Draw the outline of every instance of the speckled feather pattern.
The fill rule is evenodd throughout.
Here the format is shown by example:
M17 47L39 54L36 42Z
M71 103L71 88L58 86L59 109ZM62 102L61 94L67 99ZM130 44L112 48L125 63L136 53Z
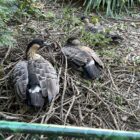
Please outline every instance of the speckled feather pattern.
M102 67L104 67L104 65L100 58L99 57L93 50L88 47L84 46L66 46L62 48L62 53L63 51L64 55L66 55L68 59L72 61L78 65L81 66L85 65L88 61L93 60L94 60Z
M22 61L18 62L14 69L13 74L13 79L15 87L16 90L18 94L22 99L26 99L26 91L29 80L28 77L28 69L33 69L37 77L41 88L41 92L43 97L47 97L47 95L50 102L59 92L59 82L56 71L50 62L44 59L35 59L37 60Z

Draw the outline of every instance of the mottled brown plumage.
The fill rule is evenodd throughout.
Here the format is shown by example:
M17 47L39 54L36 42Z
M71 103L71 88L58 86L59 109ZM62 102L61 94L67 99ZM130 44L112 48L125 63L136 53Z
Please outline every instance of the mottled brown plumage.
M37 40L37 39L29 43L29 44L26 51L26 60L22 61L19 61L14 68L13 74L13 78L15 89L18 94L23 100L27 101L27 104L36 107L43 107L43 106L45 102L45 98L48 97L48 100L51 101L59 92L59 82L58 77L56 71L50 62L44 59L43 57L36 53L36 52L39 48L43 46L43 42L41 40Z
M67 41L66 45L62 48L62 51L65 56L67 56L69 62L71 62L78 67L81 67L85 73L86 76L91 79L94 79L100 76L101 74L101 70L104 66L103 62L101 60L98 56L93 50L88 47L84 46L81 45L80 41L76 38L69 38Z

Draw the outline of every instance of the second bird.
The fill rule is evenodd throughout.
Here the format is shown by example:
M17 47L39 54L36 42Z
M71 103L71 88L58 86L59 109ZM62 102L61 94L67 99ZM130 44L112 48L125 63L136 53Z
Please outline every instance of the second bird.
M85 30L94 34L97 33L103 34L106 38L110 38L114 43L120 43L118 42L124 39L119 35L113 32L110 32L106 33L106 29L102 26L101 25L97 26L93 25L95 24L90 23L89 19L87 17L83 16L82 18L81 16L81 21L84 22L85 26Z
M103 62L101 60L95 52L90 48L82 45L80 41L76 38L74 37L72 37L68 39L66 44L62 49L63 54L66 56L69 62L74 64L78 68L82 68L82 70L83 70L86 77L90 79L94 79L100 77L102 69L104 66Z

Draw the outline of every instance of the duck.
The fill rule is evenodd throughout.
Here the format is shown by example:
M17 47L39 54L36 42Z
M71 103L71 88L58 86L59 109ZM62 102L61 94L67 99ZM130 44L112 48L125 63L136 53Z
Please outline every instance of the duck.
M102 70L104 67L104 65L102 61L99 57L95 52L94 50L93 50L89 47L83 45L77 37L71 37L67 39L66 44L62 48L62 52L67 58L69 64L74 64L75 68L78 69L82 69L83 73L84 71L84 76L88 79L94 79L99 78L102 72Z
M13 71L13 82L15 90L20 98L27 103L27 105L37 108L42 108L46 102L46 98L48 98L48 101L51 102L56 96L59 92L59 81L57 73L55 69L51 63L47 60L45 60L42 56L37 53L38 50L47 45L47 44L44 40L40 39L33 39L27 46L25 53L25 58L22 60L21 60L14 66Z
M85 25L85 30L88 32L90 32L94 34L99 33L99 34L103 34L106 38L110 38L111 40L111 42L116 43L118 43L122 40L124 39L119 35L112 32L106 32L106 30L103 26L99 25L97 26L91 23L90 23L89 19L85 16L83 16L82 15L81 20Z

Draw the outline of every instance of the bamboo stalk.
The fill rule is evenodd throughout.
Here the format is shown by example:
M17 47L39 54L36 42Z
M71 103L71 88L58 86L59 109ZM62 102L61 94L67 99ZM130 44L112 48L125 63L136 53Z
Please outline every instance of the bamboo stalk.
M115 130L99 129L89 128L83 127L65 126L61 125L45 124L30 123L20 122L1 121L0 121L0 132L5 133L9 132L10 133L20 133L37 134L41 134L55 136L65 136L78 137L87 138L89 139L96 138L100 139L101 138L105 140L125 140L129 139L134 140L140 140L140 132L122 131Z

